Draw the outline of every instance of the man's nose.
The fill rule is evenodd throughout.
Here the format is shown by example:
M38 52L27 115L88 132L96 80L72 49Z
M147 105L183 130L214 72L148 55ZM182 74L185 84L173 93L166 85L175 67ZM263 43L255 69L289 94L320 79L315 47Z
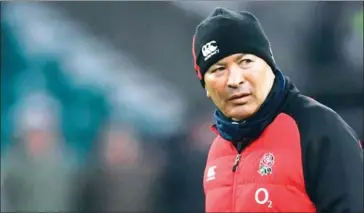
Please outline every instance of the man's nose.
M229 68L229 78L227 84L229 87L236 88L245 81L242 70L235 66L233 66Z

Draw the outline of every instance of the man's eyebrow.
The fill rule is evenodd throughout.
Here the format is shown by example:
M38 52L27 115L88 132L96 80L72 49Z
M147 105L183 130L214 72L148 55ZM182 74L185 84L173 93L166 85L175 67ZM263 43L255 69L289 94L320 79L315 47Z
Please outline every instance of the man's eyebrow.
M224 64L222 63L217 63L213 65L206 71L208 72L212 71L220 67L224 66Z
M222 62L217 62L217 63L211 66L211 70L212 70L219 66L225 66L226 63ZM243 53L239 55L234 59L234 61L238 61L242 59L243 57L247 55L248 54L243 54Z
M246 55L248 54L239 54L234 60L234 61L238 61L242 59L242 58ZM226 64L223 62L217 62L217 63L213 65L215 66L223 66Z
M212 67L219 66L224 66L226 64L223 62L217 62L217 63L212 66Z
M235 58L235 61L239 61L240 60L246 55L248 54L241 54Z

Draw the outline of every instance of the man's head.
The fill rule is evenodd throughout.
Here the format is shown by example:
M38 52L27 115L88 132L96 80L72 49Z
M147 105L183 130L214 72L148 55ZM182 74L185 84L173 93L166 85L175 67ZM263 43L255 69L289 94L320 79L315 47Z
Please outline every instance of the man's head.
M269 42L260 26L259 21L251 14L247 12L233 12L218 7L213 13L198 25L193 41L193 54L196 70L201 83L208 95L224 115L235 120L241 120L246 118L255 113L259 108L266 98L273 84L276 67L271 50Z

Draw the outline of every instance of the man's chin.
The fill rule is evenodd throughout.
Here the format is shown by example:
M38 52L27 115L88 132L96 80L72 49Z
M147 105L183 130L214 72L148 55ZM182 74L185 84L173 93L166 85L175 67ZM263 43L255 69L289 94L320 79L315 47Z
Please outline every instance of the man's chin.
M248 118L254 114L254 109L253 111L252 107L247 104L244 105L236 106L235 106L230 110L229 117L236 121L239 121L244 120Z

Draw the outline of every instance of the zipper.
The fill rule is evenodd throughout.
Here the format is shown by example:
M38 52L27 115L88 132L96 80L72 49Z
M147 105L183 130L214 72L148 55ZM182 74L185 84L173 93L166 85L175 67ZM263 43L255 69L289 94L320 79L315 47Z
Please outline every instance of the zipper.
M232 212L235 212L235 204L236 190L236 186L237 174L237 169L238 169L241 157L241 153L243 148L243 142L239 142L237 143L237 147L238 155L237 153L232 169L233 174L234 172L233 189L232 206Z
M232 170L235 174L238 167L240 160L241 156L242 155L238 153L235 159L234 164Z

